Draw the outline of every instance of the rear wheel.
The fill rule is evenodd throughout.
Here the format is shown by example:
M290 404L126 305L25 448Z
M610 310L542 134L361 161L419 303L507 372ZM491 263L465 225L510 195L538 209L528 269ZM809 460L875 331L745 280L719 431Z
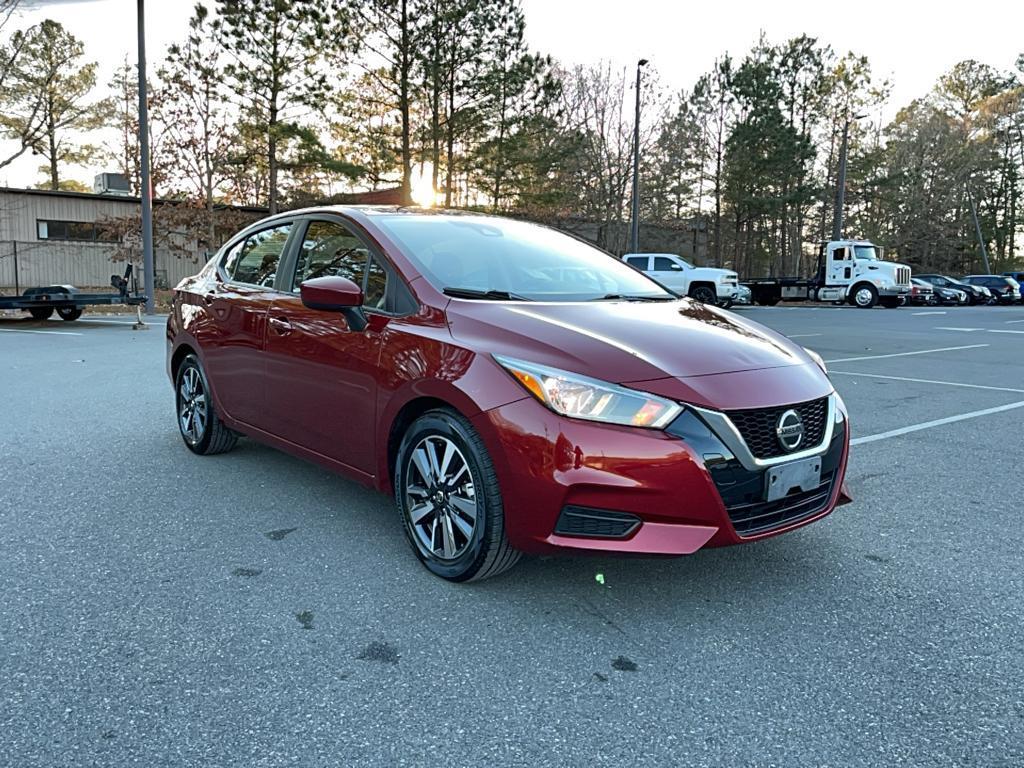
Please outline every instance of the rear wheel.
M29 309L31 317L36 320L45 320L51 317L54 311L52 307L39 307Z
M195 355L188 355L179 368L176 379L176 408L179 430L186 445L193 452L200 455L211 455L225 452L233 448L237 441L237 435L223 423L216 412L210 393L209 385L198 359Z
M56 311L60 318L65 321L74 321L81 317L83 310L77 307L59 307Z
M511 548L506 536L502 501L494 468L481 438L469 422L453 411L441 409L427 412L410 426L399 447L394 473L395 498L407 537L415 553L426 568L436 575L454 582L478 580L497 575L512 567L519 559L521 553Z
M882 307L890 309L900 307L902 303L900 297L882 297L879 301Z

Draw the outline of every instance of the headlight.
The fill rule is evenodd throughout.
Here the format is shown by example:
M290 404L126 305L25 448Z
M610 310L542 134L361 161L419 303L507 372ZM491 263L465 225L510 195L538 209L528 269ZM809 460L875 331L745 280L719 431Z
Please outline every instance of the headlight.
M828 374L827 367L825 362L819 354L812 350L808 348L804 347L804 350L821 369L827 376Z
M682 412L683 406L670 400L565 371L496 355L495 360L503 367L532 395L551 410L568 417L608 423L660 429L666 426Z

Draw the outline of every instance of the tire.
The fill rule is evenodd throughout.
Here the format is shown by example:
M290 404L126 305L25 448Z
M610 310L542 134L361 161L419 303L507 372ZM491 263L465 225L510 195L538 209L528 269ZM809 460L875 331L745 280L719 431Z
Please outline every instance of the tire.
M856 285L850 297L851 303L855 306L862 309L871 309L877 304L879 299L877 290L873 285L866 283Z
M402 439L396 458L393 483L397 509L408 540L416 556L431 573L453 582L466 582L493 577L511 568L522 555L509 544L506 534L502 500L494 467L481 438L469 422L460 415L448 409L436 409L424 414L411 424Z
M767 299L762 299L757 301L756 303L762 306L775 306L780 303L780 298L769 298Z
M175 381L175 400L177 421L182 438L189 450L199 455L213 455L232 450L239 436L223 423L217 414L210 393L210 389L200 362L195 355L188 355L179 366Z
M713 305L717 304L717 294L713 287L701 284L690 288L688 296L695 300L705 304Z
M734 302L732 299L727 299L718 303L718 306L723 309L729 309L733 306Z
M884 297L878 300L882 307L889 309L893 309L897 308L901 306L901 301L899 297Z
M68 321L74 321L81 317L83 310L77 307L59 307L56 311L61 320Z
M54 311L53 307L39 307L29 309L29 313L34 320L45 320L51 317Z

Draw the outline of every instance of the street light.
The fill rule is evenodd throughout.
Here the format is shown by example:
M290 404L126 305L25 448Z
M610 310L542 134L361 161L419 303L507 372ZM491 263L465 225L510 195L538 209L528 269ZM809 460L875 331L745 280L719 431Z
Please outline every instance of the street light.
M852 121L861 119L868 116L864 114L851 116L847 113L844 124L840 153L835 203L832 241L842 240L843 221L844 213L847 159L848 147L848 137L849 127Z
M640 58L637 63L634 138L632 193L630 252L635 254L639 249L639 174L640 104L641 68L649 63L647 59Z

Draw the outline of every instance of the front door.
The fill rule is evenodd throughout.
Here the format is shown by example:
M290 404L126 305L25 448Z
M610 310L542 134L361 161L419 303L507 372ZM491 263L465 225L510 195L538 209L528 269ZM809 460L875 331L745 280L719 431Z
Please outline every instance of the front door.
M853 261L851 250L846 247L836 247L829 252L828 279L829 285L844 285L849 283L852 275Z
M375 437L377 382L382 332L389 318L373 312L385 302L387 272L350 228L336 220L312 220L297 249L295 273L290 293L279 294L269 307L265 351L268 431L276 436L371 476L375 470ZM362 286L370 321L363 331L352 330L341 313L305 308L298 293L303 280L332 275L345 277Z

